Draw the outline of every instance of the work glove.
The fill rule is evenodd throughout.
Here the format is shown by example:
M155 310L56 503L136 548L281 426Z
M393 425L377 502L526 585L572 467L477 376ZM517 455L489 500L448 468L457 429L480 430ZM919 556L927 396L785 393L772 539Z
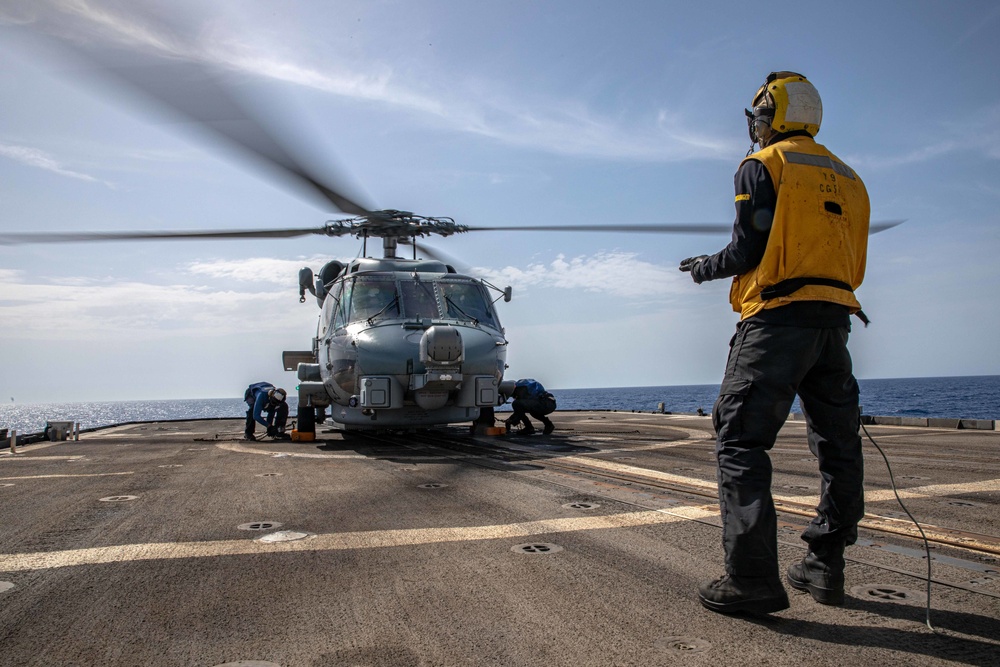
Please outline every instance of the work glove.
M267 426L267 433L268 437L272 437L272 438L276 437L280 434L279 433L277 428L273 426L269 426L268 428Z
M701 283L702 281L699 275L694 271L695 267L703 261L708 258L708 255L698 255L700 256L690 257L682 260L679 266L679 270L683 272L691 272L693 280L697 283Z

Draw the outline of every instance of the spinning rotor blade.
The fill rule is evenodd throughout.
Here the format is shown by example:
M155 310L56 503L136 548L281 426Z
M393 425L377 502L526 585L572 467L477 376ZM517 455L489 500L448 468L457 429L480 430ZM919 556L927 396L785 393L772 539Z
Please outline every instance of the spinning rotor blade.
M258 118L263 107L240 101L222 81L249 80L246 68L223 60L220 56L179 38L164 19L143 14L133 7L128 16L116 17L131 33L112 33L110 38L93 39L94 26L83 19L53 10L33 25L61 50L68 51L70 60L90 64L89 69L177 116L254 163L327 211L331 204L338 210L352 215L367 216L374 208L347 194L345 187L334 179L321 177L319 172L329 173L329 157L310 161L323 164L324 169L311 168L300 151L292 152L291 134L286 131L283 137L267 128Z
M869 227L869 235L875 234L886 230L901 224L906 220L892 220L890 221L880 221L871 223Z
M302 229L256 229L234 230L106 232L64 232L42 233L0 233L0 245L70 243L85 242L167 240L226 239L291 238L313 234L320 235L329 235L327 227Z
M491 227L468 227L468 231L565 231L588 232L628 232L651 233L708 233L713 234L730 232L733 224L654 224L644 225L622 224L596 224L594 225L534 225Z
M173 62L162 65L119 67L107 71L172 111L195 123L198 128L250 158L261 168L269 172L325 209L331 204L340 211L353 215L368 215L372 210L343 193L341 186L325 182L311 169L307 168L302 157L292 155L287 141L280 141L238 101L227 91L207 67L199 63Z
M318 228L205 230L197 231L182 231L158 230L123 232L53 232L31 233L0 233L0 245L43 244L85 242L167 240L232 239L291 238L310 235L333 236L352 235L357 233L353 227L332 224ZM484 227L471 227L465 231L586 231L676 233L725 233L732 229L730 225L712 224L708 225L595 225ZM450 265L467 274L465 265L439 250L407 238L399 238L400 245L412 245L427 257ZM904 220L878 222L870 224L870 234L875 234L901 224Z
M425 244L410 239L404 240L400 239L400 245L411 245L415 247L418 252L430 259L449 265L461 274L470 274L471 269L468 265L435 248L430 247Z
M726 224L711 223L709 224L606 224L584 225L535 225L492 227L468 227L466 231L551 231L657 233L711 234L730 233L733 228L733 224ZM869 234L879 233L903 223L904 220L872 222L869 227Z

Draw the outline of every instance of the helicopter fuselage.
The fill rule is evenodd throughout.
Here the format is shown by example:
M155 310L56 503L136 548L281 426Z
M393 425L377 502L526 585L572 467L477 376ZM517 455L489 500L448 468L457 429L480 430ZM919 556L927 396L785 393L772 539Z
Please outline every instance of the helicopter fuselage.
M304 268L300 276L300 286L316 295L321 311L311 359L297 364L300 425L303 411L316 410L319 415L329 407L331 418L348 430L377 430L474 421L482 408L491 408L502 402L500 388L506 366L507 341L485 285L480 280L456 273L441 261L358 258L345 267L336 261L325 266L311 286L312 271Z

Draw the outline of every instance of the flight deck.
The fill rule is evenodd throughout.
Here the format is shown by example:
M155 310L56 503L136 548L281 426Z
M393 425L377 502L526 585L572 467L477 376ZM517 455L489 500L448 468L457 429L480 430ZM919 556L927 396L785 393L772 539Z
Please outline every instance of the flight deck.
M696 586L723 573L711 419L694 415L560 411L551 415L557 430L549 436L474 436L468 426L441 427L394 435L345 435L318 424L316 442L242 441L243 419L140 423L97 429L74 440L28 444L0 455L0 665L243 665L248 666L421 665L998 665L1000 657L1000 431L870 424L865 426L888 456L898 493L931 543L930 629L927 623L927 560L919 531L897 502L882 455L865 438L866 512L857 546L849 547L845 605L830 608L788 587L792 608L772 615L719 615L700 607ZM787 422L772 452L782 570L805 555L799 534L811 517L821 481L800 420Z

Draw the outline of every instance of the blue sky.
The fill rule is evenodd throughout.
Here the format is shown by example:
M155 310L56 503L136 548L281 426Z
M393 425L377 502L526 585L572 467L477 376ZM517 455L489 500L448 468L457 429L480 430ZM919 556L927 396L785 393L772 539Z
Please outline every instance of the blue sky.
M309 227L346 216L313 206L174 119L150 108L37 39L55 24L82 40L205 60L240 80L272 126L375 205L455 218L472 226L591 223L729 223L733 217L732 176L749 143L742 111L769 70L791 69L806 74L824 97L824 121L818 139L855 168L868 185L874 220L906 219L907 223L871 238L867 279L857 294L874 324L851 334L856 374L862 378L999 374L1000 252L1000 7L992 2L804 2L792 15L782 3L688 2L175 2L169 27L145 20L147 2L81 0L4 2L0 6L0 231ZM356 241L316 238L298 240L0 246L0 396L21 402L238 396L252 380L295 385L294 375L281 371L281 350L309 348L317 317L315 302L298 304L297 270L357 255ZM555 388L718 383L737 318L728 306L728 280L696 286L675 268L683 257L720 250L727 236L483 232L431 242L502 286L513 285L514 300L498 307L510 342L509 377L534 377Z

